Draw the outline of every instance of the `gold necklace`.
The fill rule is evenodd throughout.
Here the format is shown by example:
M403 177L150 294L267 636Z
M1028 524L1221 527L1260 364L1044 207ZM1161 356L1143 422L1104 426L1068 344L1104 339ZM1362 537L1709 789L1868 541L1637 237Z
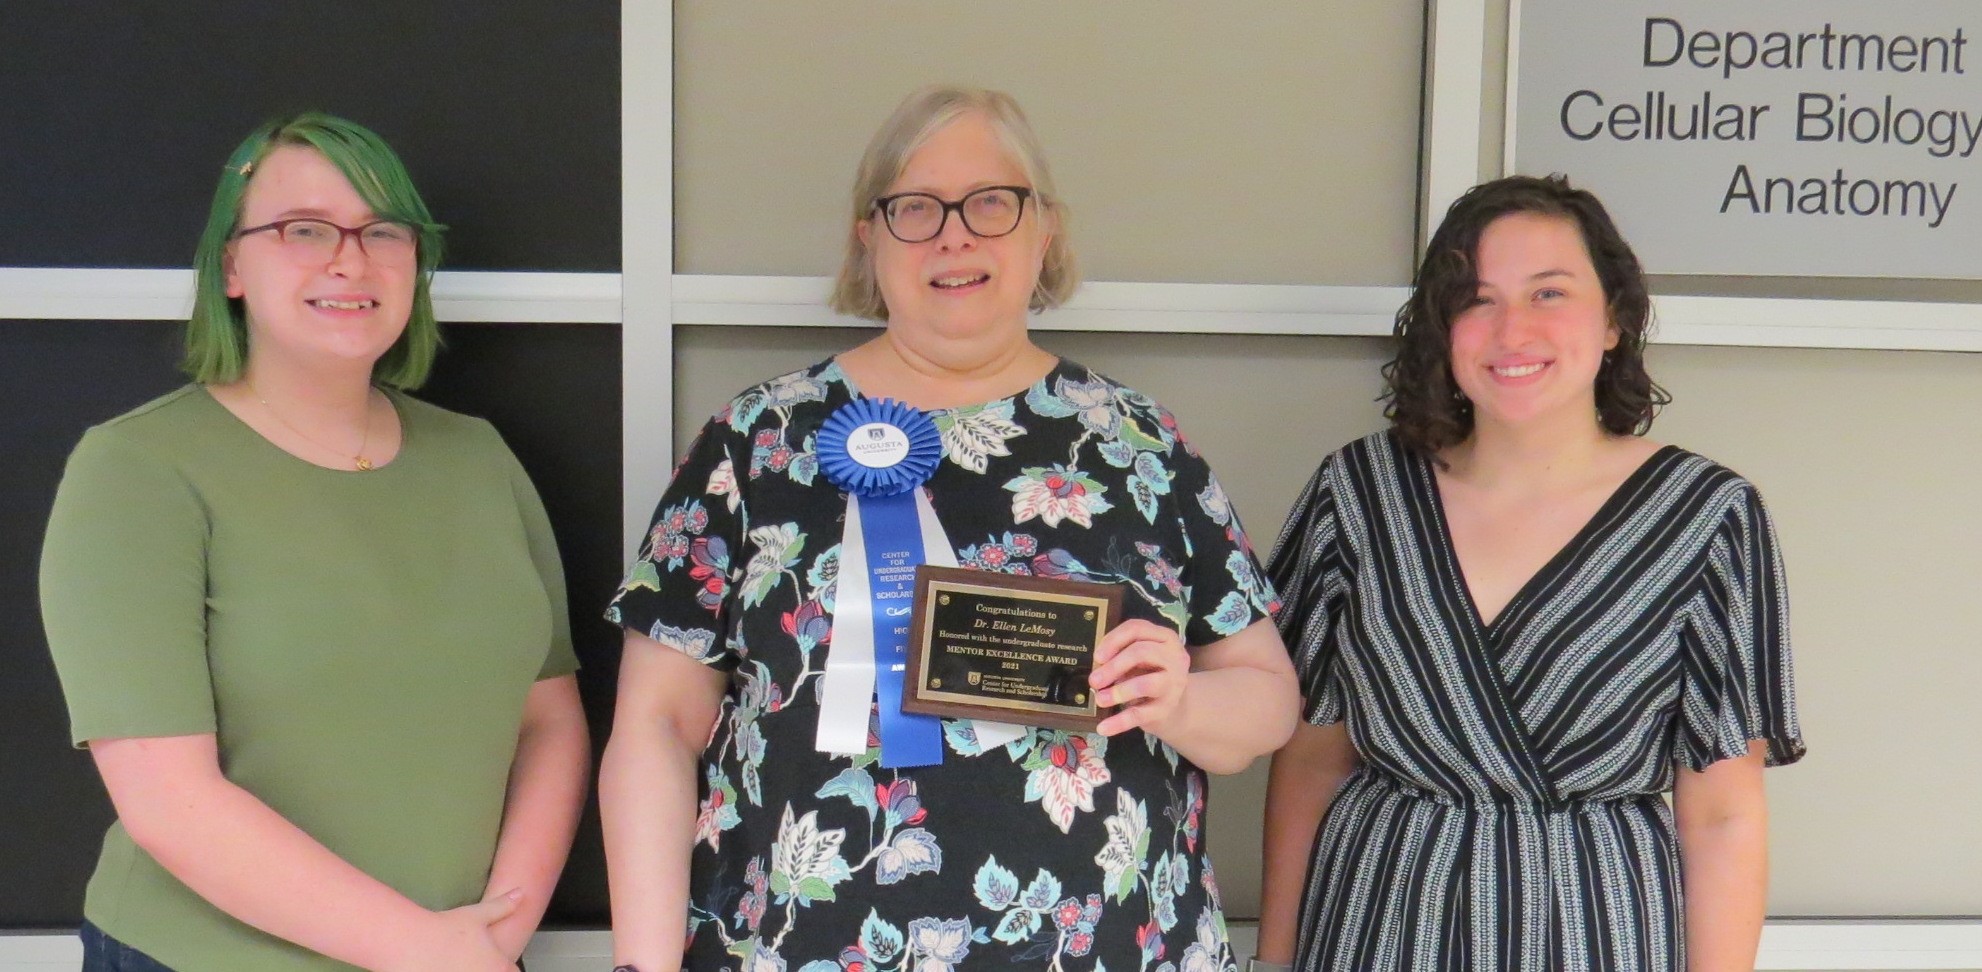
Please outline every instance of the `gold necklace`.
M340 450L330 447L291 424L262 397L250 380L245 380L248 388L262 406L282 425L301 438L320 448L330 452L339 452ZM359 448L352 458L356 471L369 471L374 468L373 464L364 454L368 446L371 409L370 404L370 389L368 388L365 402L366 414L361 433L361 442Z

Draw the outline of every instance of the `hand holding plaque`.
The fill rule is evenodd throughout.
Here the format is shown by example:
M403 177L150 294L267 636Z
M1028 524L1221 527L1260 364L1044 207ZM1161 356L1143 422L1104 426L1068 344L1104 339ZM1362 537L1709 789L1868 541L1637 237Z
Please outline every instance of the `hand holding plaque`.
M903 710L921 714L1008 722L1092 732L1104 715L1088 682L1101 636L1121 621L1122 590L1118 585L1057 580L963 569L922 566L917 569Z
M1096 731L1111 737L1136 728L1169 741L1170 721L1178 716L1188 688L1193 660L1178 631L1145 619L1126 620L1108 633L1096 652L1096 666L1090 678L1099 702L1108 712Z

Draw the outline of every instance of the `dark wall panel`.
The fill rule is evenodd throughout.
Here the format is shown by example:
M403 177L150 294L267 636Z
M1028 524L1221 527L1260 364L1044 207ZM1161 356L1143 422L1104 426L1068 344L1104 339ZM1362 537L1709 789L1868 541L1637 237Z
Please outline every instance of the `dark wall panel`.
M73 927L79 922L83 888L111 811L87 757L69 747L66 715L40 626L35 575L46 516L67 455L84 430L181 384L175 371L180 327L158 322L0 321L0 456L0 537L0 615L13 621L0 629L0 755L0 896L0 929ZM549 511L564 559L585 697L596 748L604 742L617 667L618 635L598 614L616 582L620 557L620 462L619 329L594 325L477 325L451 327L435 377L420 396L447 407L487 418L496 425L533 477ZM604 874L594 811L590 812L547 924L603 926L607 920Z
M619 0L282 0L203 0L193 3L117 0L5 0L0 3L0 93L0 266L178 267L188 265L222 162L247 131L267 118L312 107L344 115L376 129L402 154L437 218L450 225L450 268L615 271L619 264Z
M10 621L0 629L0 739L0 852L0 926L15 928L72 927L79 923L82 895L102 834L114 816L87 755L69 746L67 717L41 628L36 579L42 535L64 461L84 430L181 384L173 372L180 330L150 322L85 323L0 321L0 453L10 457L0 472L0 614Z

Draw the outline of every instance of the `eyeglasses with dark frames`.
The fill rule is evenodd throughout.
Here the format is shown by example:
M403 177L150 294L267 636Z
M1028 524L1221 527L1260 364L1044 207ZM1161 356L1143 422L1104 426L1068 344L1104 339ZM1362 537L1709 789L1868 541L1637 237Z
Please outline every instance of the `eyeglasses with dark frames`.
M290 218L239 230L232 234L234 241L252 234L275 231L284 252L300 262L332 262L347 238L353 239L368 258L384 261L407 259L416 253L420 231L409 223L388 219L372 221L357 227L346 227L318 218Z
M1022 186L987 186L968 193L956 201L947 201L930 193L908 192L879 197L874 203L892 236L904 243L925 242L940 236L951 212L956 212L967 231L980 238L995 238L1010 234L1019 226L1026 201L1034 195L1033 190Z

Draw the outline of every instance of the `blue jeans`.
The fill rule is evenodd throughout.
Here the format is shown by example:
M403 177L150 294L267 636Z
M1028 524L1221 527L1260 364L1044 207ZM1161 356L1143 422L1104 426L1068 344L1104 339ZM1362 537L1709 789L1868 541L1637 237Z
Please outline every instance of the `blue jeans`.
M81 972L174 972L170 968L139 951L109 936L92 923L85 921L78 932L84 948L84 958Z
M173 970L145 954L109 936L92 923L85 921L78 932L84 947L84 959L80 972L173 972ZM519 972L527 972L527 967L518 962Z

